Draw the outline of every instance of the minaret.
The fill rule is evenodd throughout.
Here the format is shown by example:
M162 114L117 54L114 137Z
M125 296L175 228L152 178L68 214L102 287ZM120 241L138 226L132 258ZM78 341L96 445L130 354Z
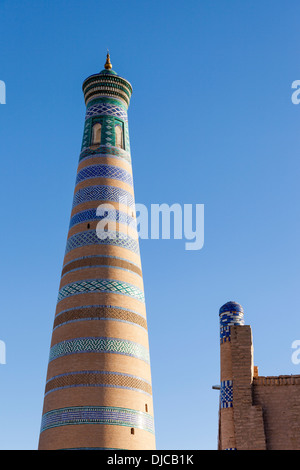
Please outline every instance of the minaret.
M220 399L219 422L219 450L232 450L236 449L236 442L234 416L233 401L233 392L234 378L233 363L234 359L233 354L231 336L232 338L232 328L237 325L244 325L244 312L241 305L233 301L229 301L219 309L220 329Z
M230 301L223 305L219 310L220 322L220 378L221 382L220 391L219 427L218 450L266 450L266 439L263 406L255 400L254 377L258 376L257 368L254 363L252 333L250 325L244 325L244 311L242 306L236 302Z
M39 449L123 449L132 450L155 449L152 394L147 325L141 264L136 226L133 182L129 142L127 111L132 91L130 83L113 71L108 53L104 70L87 78L83 84L86 111L82 146L79 161L69 228L59 290L51 342L39 445Z

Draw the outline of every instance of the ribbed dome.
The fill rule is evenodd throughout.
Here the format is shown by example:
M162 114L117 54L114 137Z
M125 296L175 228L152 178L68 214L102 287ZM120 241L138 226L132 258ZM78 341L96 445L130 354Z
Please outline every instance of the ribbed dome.
M103 69L100 73L99 71L99 74L116 75L117 75L117 72L116 72L112 70Z

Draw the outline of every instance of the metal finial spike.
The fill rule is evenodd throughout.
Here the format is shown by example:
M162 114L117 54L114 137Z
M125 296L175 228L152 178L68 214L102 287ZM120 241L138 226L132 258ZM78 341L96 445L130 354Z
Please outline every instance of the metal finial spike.
M112 69L112 65L110 61L110 55L108 49L107 51L107 56L105 66L104 64L105 69Z

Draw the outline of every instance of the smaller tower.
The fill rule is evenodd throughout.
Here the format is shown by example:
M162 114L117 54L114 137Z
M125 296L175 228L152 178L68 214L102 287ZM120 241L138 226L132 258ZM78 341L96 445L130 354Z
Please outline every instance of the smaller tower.
M232 450L236 449L236 444L234 423L233 400L233 366L231 340L231 332L232 326L239 325L244 325L244 312L242 306L236 302L230 301L221 307L219 311L220 325L220 399L219 422L219 450Z
M257 369L253 364L253 344L251 327L244 324L244 312L241 305L231 301L222 306L219 311L220 323L220 381L219 437L218 450L266 450L266 443L264 427L262 406L253 400L253 380L257 373Z

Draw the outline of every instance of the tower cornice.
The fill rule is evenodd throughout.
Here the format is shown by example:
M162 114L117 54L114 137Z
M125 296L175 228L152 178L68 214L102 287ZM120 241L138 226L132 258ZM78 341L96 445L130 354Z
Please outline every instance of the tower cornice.
M94 74L85 79L83 83L82 88L84 94L85 104L87 105L90 101L100 97L104 97L113 98L119 100L126 105L127 109L128 108L132 92L132 86L129 81L117 75L114 71L105 69L98 74Z

